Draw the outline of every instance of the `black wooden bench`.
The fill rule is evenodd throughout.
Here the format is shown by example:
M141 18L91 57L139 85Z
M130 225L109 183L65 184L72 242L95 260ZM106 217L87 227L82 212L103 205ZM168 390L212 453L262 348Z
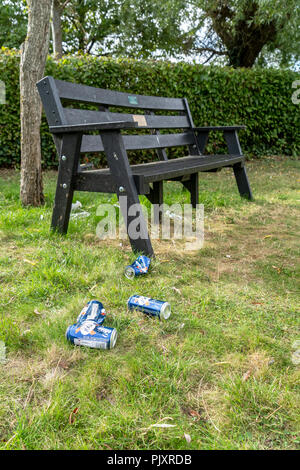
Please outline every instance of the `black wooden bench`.
M198 202L198 172L216 171L224 167L232 167L240 194L252 200L251 193L237 132L245 126L230 126L194 127L192 116L186 99L136 95L61 81L49 76L42 79L37 85L59 157L59 171L52 220L52 228L62 233L67 232L74 190L82 191L116 193L118 197L127 195L127 209L133 204L139 203L139 194L144 194L154 204L163 204L163 180L179 180L190 191L193 208ZM204 155L209 132L214 130L223 131L229 154L223 155ZM80 153L104 152L108 163L108 169L89 170L80 164ZM145 220L141 220L140 227L141 237L135 240L129 239L133 250L152 256L153 251ZM126 151L155 149L160 161L130 166ZM168 159L165 148L187 146L188 157ZM83 103L96 106L98 110L75 109L76 103ZM136 110L137 114L112 112L112 108ZM124 135L120 131L135 128L135 131L145 130L137 133ZM129 215L128 210L123 215L128 227L133 217ZM167 129L169 133L159 133ZM160 114L167 111L167 115Z

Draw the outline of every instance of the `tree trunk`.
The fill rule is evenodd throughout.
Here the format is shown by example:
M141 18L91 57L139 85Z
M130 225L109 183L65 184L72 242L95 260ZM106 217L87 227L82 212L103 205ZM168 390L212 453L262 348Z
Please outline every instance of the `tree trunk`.
M228 1L220 1L212 3L207 12L211 19L213 28L220 38L226 48L229 61L228 65L232 66L235 68L242 67L251 68L254 64L264 46L275 41L278 30L275 20L267 21L263 23L255 21L259 11L259 5L256 0L250 0L244 5L243 14L233 28L230 23L236 13L231 9Z
M36 86L36 83L43 77L49 44L49 28L51 0L27 0L28 8L28 24L26 40L22 46L20 66L20 104L21 126L21 178L20 197L23 205L29 205L38 206L44 203L41 164L40 127L42 107Z
M78 29L78 49L83 52L85 52L86 42L85 32L84 28L86 17L86 8L85 1L83 0L78 0Z
M53 54L55 59L61 59L63 54L62 43L62 23L61 19L63 8L59 0L52 0L52 24L51 24L53 44Z

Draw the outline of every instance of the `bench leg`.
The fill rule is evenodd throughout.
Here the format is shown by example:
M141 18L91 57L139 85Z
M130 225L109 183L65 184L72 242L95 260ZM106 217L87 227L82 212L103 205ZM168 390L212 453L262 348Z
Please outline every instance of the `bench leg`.
M73 177L76 173L79 160L82 135L80 134L67 134L63 137L59 162L58 176L55 199L52 217L51 228L63 234L67 233L71 208L73 197Z
M239 163L233 166L234 173L236 180L239 192L241 197L245 197L250 200L254 199L253 198L244 163ZM237 130L232 131L225 131L224 135L228 148L229 154L236 155L242 155L242 152L238 136Z
M154 210L153 216L154 214L153 220L154 224L159 225L162 221L162 212L161 207L163 203L163 181L153 182L153 190L151 187L150 193L145 196L149 199L148 200L154 205L153 211Z
M141 210L139 214L139 237L132 237L130 226L135 223L136 215L131 215L130 210L134 204L141 208L137 190L128 160L127 154L120 131L101 131L101 137L108 164L110 168L112 177L114 181L118 198L120 202L120 206L127 230L128 235L132 248L133 252L140 252L150 257L155 255L153 250L148 232L146 221ZM127 199L125 205L123 202L125 195Z
M253 197L249 182L247 175L246 168L243 164L240 163L233 166L234 173L239 192L241 196L246 198L253 201Z
M190 175L190 179L187 181L183 181L182 184L189 190L190 194L192 207L195 209L199 203L199 177L198 173L195 173Z

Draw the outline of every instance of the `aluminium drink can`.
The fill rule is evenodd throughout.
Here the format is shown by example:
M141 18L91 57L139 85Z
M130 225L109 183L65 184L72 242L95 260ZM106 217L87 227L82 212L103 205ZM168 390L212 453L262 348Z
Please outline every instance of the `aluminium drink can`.
M130 265L125 268L125 275L128 279L132 279L137 276L144 274L148 272L151 261L150 258L147 257L143 255L141 255Z
M96 300L92 300L87 303L83 308L78 317L76 321L76 323L82 323L88 320L90 320L94 321L99 324L102 325L105 319L106 315L106 313L102 303L101 302Z
M132 295L128 300L127 305L130 310L138 310L148 315L158 317L159 319L163 318L164 319L168 319L171 314L171 308L170 303L138 295Z
M106 349L111 349L115 346L117 338L117 330L114 328L104 327L92 320L88 320L81 323L77 323L72 325L68 327L65 334L68 341L75 345L80 346L86 346L91 348Z

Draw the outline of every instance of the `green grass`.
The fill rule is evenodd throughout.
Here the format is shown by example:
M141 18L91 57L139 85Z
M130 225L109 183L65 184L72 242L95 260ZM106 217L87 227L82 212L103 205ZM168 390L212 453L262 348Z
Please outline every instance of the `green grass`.
M0 365L0 449L296 449L299 445L299 369L291 362L292 344L299 336L299 226L300 174L298 161L284 158L268 158L248 163L248 171L255 199L254 203L240 199L231 170L200 175L200 200L205 206L205 243L203 249L195 253L184 252L182 241L153 241L157 256L148 275L130 282L124 277L123 270L134 258L127 241L99 241L95 235L97 222L96 209L100 202L116 201L116 196L79 193L74 195L92 215L88 219L72 221L66 238L49 232L56 174L48 172L44 177L46 204L41 208L23 208L19 201L19 173L12 171L0 171L0 339L6 343L7 362ZM118 328L119 336L115 349L106 351L77 348L67 343L64 336L67 326L74 322L83 305L92 298L101 299L107 311L107 325ZM139 313L126 311L126 300L134 292L170 301L173 313L168 321L158 322ZM178 183L165 183L165 203L188 203L188 194ZM174 424L169 428L150 427L156 423ZM184 434L190 435L191 443L186 442Z

